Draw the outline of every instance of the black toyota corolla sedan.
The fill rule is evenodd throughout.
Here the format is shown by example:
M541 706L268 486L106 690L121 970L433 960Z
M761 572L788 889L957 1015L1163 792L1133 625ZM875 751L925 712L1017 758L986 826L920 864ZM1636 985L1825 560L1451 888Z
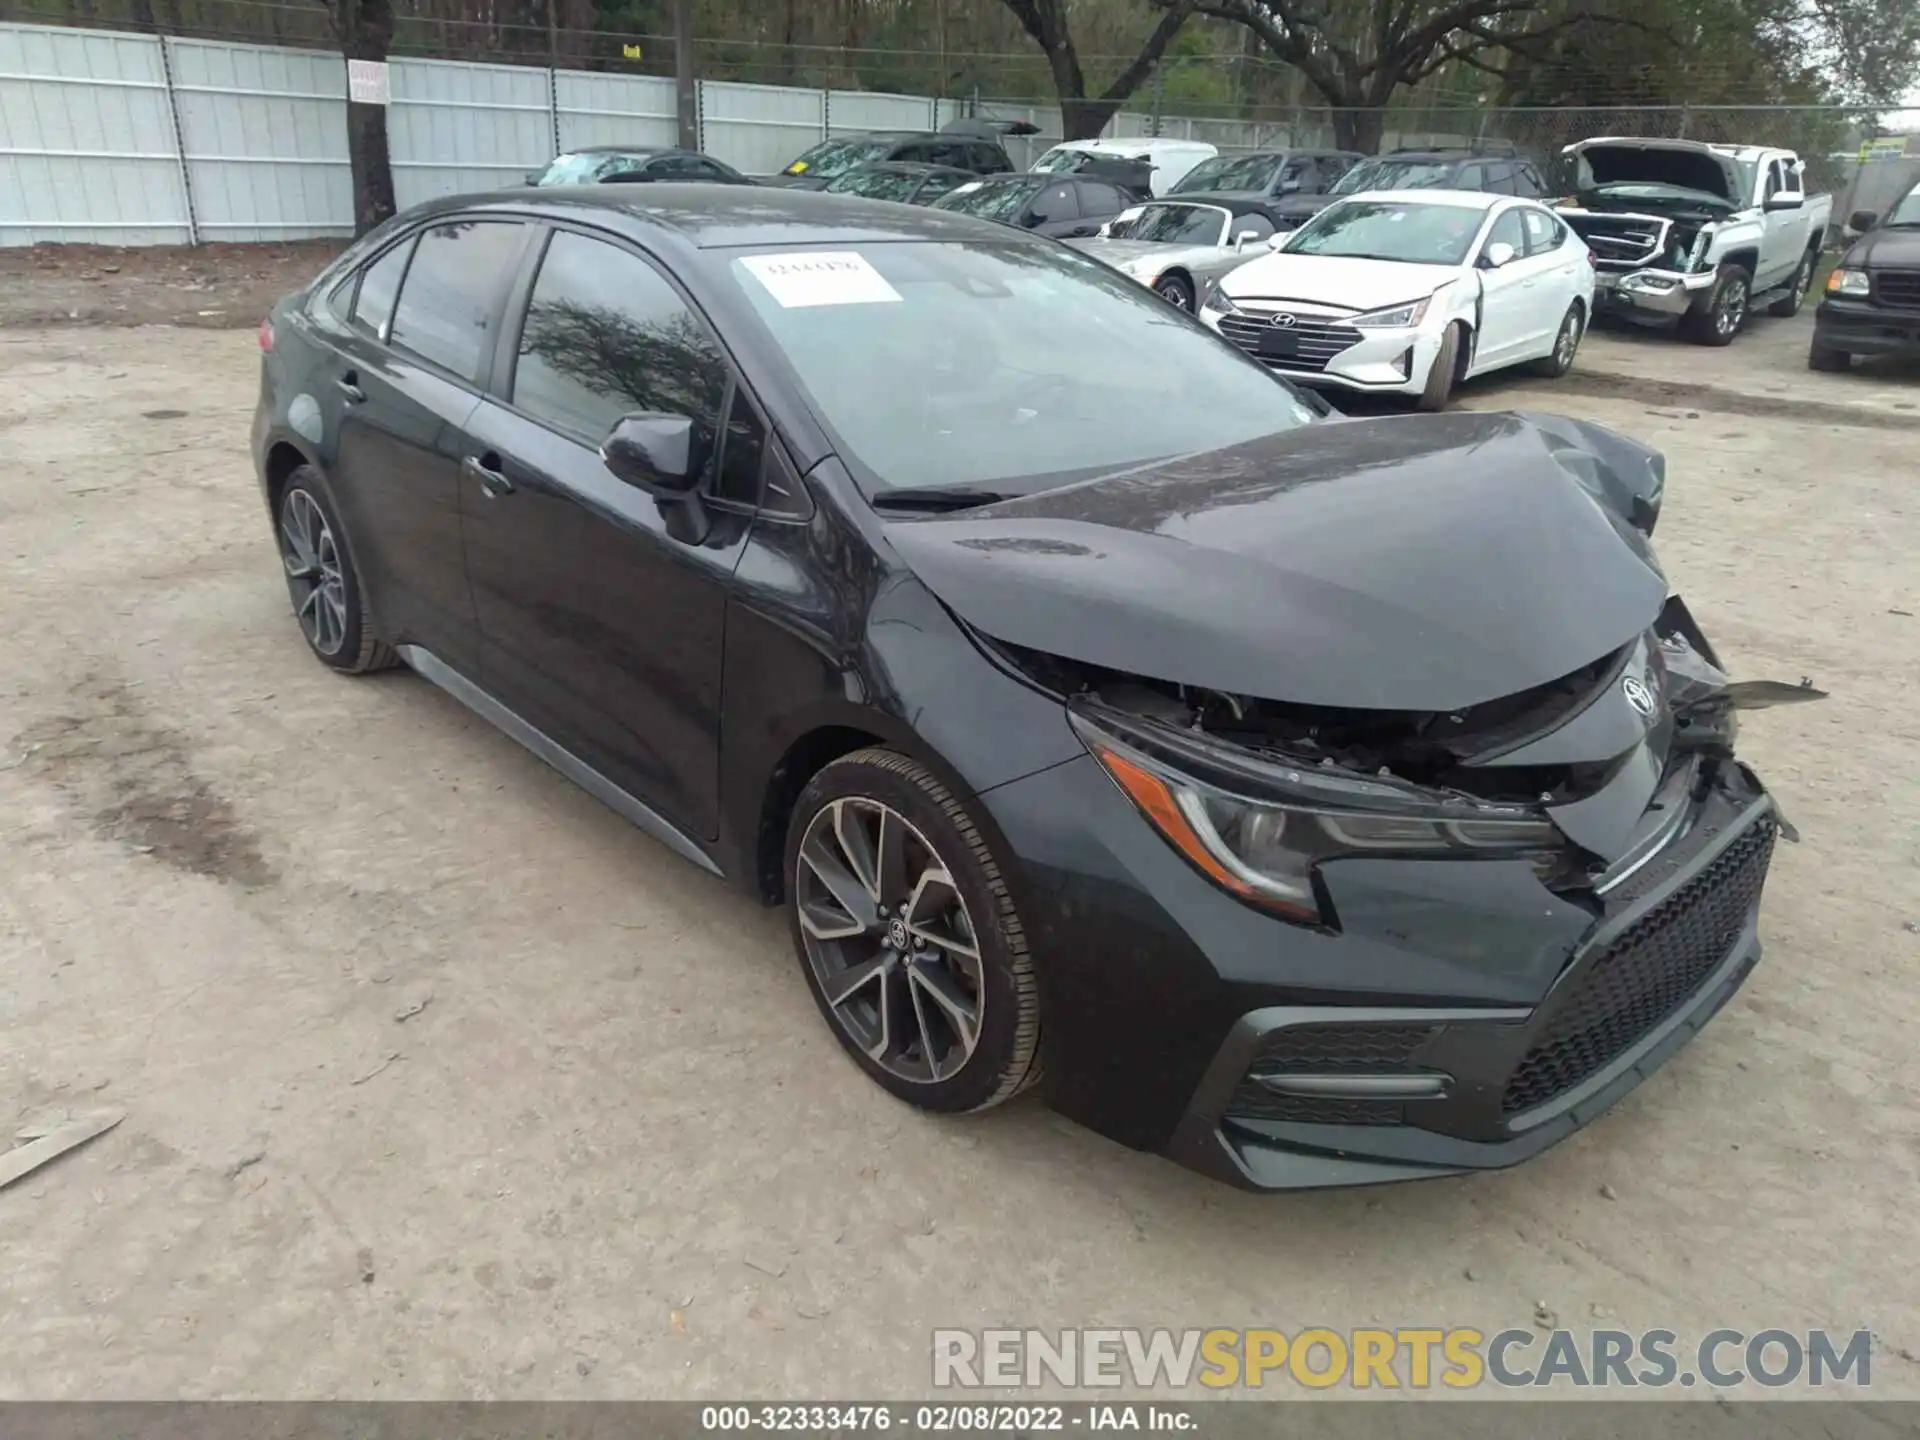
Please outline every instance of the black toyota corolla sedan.
M1757 963L1756 917L1779 816L1732 746L1740 698L1649 549L1665 480L1659 455L1612 432L1564 418L1482 413L1340 421L1149 292L1068 248L968 217L822 194L666 184L529 191L437 202L387 222L269 316L253 450L299 627L320 662L350 674L404 662L675 851L789 913L796 957L824 1018L859 1067L897 1097L937 1111L977 1111L1037 1086L1057 1109L1116 1139L1257 1189L1339 1185L1507 1166L1602 1113L1703 1025Z

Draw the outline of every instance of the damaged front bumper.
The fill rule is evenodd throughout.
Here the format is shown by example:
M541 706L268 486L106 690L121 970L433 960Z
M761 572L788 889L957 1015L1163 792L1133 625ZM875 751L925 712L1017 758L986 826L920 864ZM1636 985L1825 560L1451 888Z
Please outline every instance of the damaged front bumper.
M1649 317L1677 318L1705 303L1717 280L1716 273L1681 273L1670 269L1645 268L1628 271L1598 271L1596 277L1596 305L1605 310L1639 314Z

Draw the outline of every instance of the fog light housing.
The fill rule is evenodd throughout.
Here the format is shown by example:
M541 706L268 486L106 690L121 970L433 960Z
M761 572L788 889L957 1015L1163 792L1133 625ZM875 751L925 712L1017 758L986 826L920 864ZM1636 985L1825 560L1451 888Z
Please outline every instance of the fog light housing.
M1413 349L1410 345L1393 362L1401 381L1409 380L1412 372Z

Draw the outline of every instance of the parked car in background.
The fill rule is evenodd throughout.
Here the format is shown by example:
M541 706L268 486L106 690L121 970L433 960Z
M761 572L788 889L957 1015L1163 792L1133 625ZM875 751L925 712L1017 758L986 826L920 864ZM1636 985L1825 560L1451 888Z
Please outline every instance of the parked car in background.
M630 147L611 146L586 148L562 153L541 170L527 173L527 184L538 187L601 183L640 183L662 181L755 184L752 179L708 155L671 147Z
M946 166L893 161L864 164L842 173L823 187L827 193L845 194L919 205L929 204L959 186L979 178L973 172Z
M1068 141L1054 146L1033 163L1031 174L1062 175L1077 173L1100 161L1142 161L1149 167L1151 195L1164 196L1198 165L1219 155L1217 147L1203 142L1145 137L1127 139Z
M1150 288L1177 308L1191 313L1213 284L1233 269L1267 250L1264 243L1277 232L1264 200L1236 197L1219 197L1219 203L1162 200L1124 210L1091 238L1068 242Z
M1287 236L1278 250L1233 270L1213 289L1200 315L1203 321L1273 371L1301 383L1416 396L1421 409L1442 410L1457 383L1476 375L1526 362L1552 377L1569 370L1593 309L1594 272L1588 247L1552 211L1538 202L1482 193L1409 191L1343 198Z
M1845 371L1854 355L1920 358L1920 186L1914 187L1883 216L1860 210L1849 217L1849 228L1860 232L1828 277L1824 297L1817 309L1808 363L1813 370Z
M1094 236L1101 226L1138 201L1113 182L1076 175L1063 176L1027 173L978 179L961 186L935 201L932 208L966 214L1058 238Z
M939 166L980 174L1008 173L1017 169L1005 150L1003 136L1035 133L1037 126L1017 121L996 122L965 118L950 123L940 131L881 131L827 139L801 153L776 176L767 177L763 183L797 189L823 189L834 179L858 166L893 161Z
M1320 211L1338 197L1381 191L1438 190L1479 192L1533 198L1545 198L1551 190L1537 165L1506 145L1456 148L1399 149L1380 156L1362 160L1347 170L1325 195L1297 194L1278 202L1281 218L1296 225Z
M949 1115L987 1109L1029 1090L1114 1139L1256 1190L1353 1184L1512 1166L1604 1113L1723 1008L1759 961L1758 912L1780 819L1762 780L1736 759L1735 694L1650 548L1665 487L1662 456L1622 434L1566 418L1482 412L1324 423L1299 394L1136 286L1072 250L937 210L789 192L692 185L529 191L434 201L381 225L267 317L251 446L266 524L305 644L335 673L406 664L695 866L784 911L796 969L850 1065L901 1101ZM701 974L702 1025L773 1026L757 954ZM823 1120L859 1109L800 1037L761 1050L759 1077L820 1093ZM301 705L282 717L326 745L343 786L370 783L355 733ZM1770 1118L1766 1095L1669 1085L1649 1103ZM706 1122L754 1143L755 1115L712 1112ZM1626 1126L1599 1143L1625 1149L1651 1127Z
M1637 320L1675 323L1683 337L1711 347L1730 344L1754 305L1763 303L1774 316L1796 315L1812 282L1832 211L1831 196L1805 194L1803 166L1794 151L1645 138L1597 138L1567 146L1561 157L1571 195L1558 210L1593 249L1600 276L1599 299L1603 309Z
M1199 164L1170 189L1169 196L1198 196L1280 200L1290 196L1314 197L1326 194L1343 175L1364 157L1354 152L1279 149L1220 155Z

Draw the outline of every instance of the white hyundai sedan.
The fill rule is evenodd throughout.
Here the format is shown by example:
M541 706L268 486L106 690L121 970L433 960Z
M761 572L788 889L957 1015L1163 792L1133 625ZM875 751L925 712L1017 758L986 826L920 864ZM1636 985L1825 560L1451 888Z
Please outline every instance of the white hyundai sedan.
M1273 242L1275 252L1234 269L1209 290L1199 318L1272 370L1302 384L1417 396L1420 409L1442 410L1457 382L1522 362L1556 378L1570 368L1591 312L1596 276L1588 246L1560 219L1538 202L1476 192L1388 191L1345 198Z

